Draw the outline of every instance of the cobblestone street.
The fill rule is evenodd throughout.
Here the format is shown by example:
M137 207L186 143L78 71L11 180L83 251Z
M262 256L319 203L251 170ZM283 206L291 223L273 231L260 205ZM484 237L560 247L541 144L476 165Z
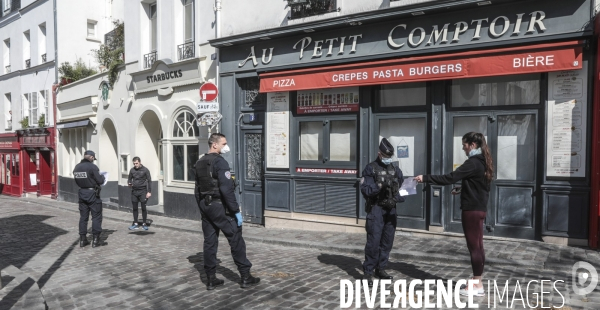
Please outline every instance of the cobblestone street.
M0 269L25 276L3 275L0 309L40 308L35 293L37 289L49 309L336 309L340 307L340 280L355 280L361 277L362 254L356 253L283 246L253 241L247 242L249 260L254 264L252 274L261 278L260 285L244 290L239 287L239 275L230 255L226 240L221 237L218 257L221 262L217 275L225 280L225 285L212 291L207 291L204 283L206 279L202 266L202 234L163 228L157 225L148 231L128 231L126 222L131 214L113 211L112 215L122 215L123 221L106 218L110 210L105 210L102 238L106 245L99 248L79 248L77 231L78 213L19 200L0 198ZM576 309L600 309L600 288L585 296L574 295L571 286L571 264L557 270L507 265L488 266L483 279L509 281L511 297L517 280L521 283L523 295L527 292L526 282L533 280L564 280L555 287L565 296L566 306ZM458 280L470 277L471 266L451 261L414 259L399 260L396 254L387 268L396 279L427 279ZM545 289L554 293L545 296L547 308L550 302L557 306L562 304L562 297L551 289ZM535 295L531 294L540 290L539 285L530 285L531 302L535 307ZM474 300L483 308L487 308L487 296ZM523 308L520 301L516 301L514 308ZM157 224L163 219L151 216ZM393 302L393 290L387 302ZM268 229L247 227L254 230L261 229L267 233ZM377 295L375 307L381 306ZM367 308L364 298L360 306Z

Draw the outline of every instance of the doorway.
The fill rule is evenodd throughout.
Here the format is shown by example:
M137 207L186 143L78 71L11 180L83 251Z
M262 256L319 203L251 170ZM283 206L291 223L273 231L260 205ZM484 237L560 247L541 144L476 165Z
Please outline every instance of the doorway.
M535 235L536 201L537 180L536 176L537 158L537 129L538 114L536 110L522 110L524 111L486 112L457 112L449 113L446 130L445 147L445 162L444 169L446 173L456 170L467 158L462 149L462 137L465 133L473 131L482 133L486 138L494 164L494 178L491 182L487 216L485 221L484 234L505 237L515 238L534 239ZM445 193L445 200L449 202L446 214L446 230L453 232L462 232L460 202L460 195L452 195L448 189Z
M40 195L50 195L52 192L52 179L51 162L51 158L50 151L40 151L39 154L40 158L39 163L39 182L38 186Z

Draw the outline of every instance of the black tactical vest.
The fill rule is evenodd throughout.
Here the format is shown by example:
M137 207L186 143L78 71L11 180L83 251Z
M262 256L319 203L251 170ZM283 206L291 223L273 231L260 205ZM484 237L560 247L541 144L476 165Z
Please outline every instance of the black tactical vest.
M373 169L375 176L376 183L386 184L388 186L386 188L382 189L376 197L369 202L372 204L376 204L384 208L390 209L396 206L397 202L393 199L398 192L400 185L397 179L396 171L395 167L391 164L386 167L381 167L378 163L374 162L370 164Z
M210 153L203 156L197 163L195 168L196 176L198 187L198 191L202 197L209 195L216 198L220 196L218 180L218 176L213 176L214 162L220 155L215 153Z

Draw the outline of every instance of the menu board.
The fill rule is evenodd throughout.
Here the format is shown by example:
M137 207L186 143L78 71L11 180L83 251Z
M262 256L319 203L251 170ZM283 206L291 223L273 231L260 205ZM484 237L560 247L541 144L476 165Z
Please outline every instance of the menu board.
M338 88L301 91L297 91L297 114L326 113L354 112L359 110L359 91L358 87L349 87L347 88Z
M581 70L550 72L548 81L549 85L549 93L547 105L547 147L546 154L547 158L546 169L547 176L568 177L585 177L586 166L586 138L587 78L587 69L585 65Z
M267 137L266 141L267 159L267 168L289 168L289 113L290 109L289 98L289 92L275 92L267 94L267 112L266 133Z

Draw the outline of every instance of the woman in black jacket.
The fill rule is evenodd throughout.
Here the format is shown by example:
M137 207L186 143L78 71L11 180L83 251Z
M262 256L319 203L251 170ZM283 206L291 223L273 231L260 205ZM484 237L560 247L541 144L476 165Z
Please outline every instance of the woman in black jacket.
M459 167L454 171L445 175L420 175L414 178L419 182L425 182L440 185L447 185L462 181L460 190L453 189L452 195L461 194L462 225L470 255L474 279L479 281L472 288L468 287L461 288L460 295L468 295L470 290L476 296L484 296L482 277L485 260L483 244L483 223L486 216L490 187L493 176L493 164L491 154L484 137L482 133L469 132L462 137L462 149L469 158Z

